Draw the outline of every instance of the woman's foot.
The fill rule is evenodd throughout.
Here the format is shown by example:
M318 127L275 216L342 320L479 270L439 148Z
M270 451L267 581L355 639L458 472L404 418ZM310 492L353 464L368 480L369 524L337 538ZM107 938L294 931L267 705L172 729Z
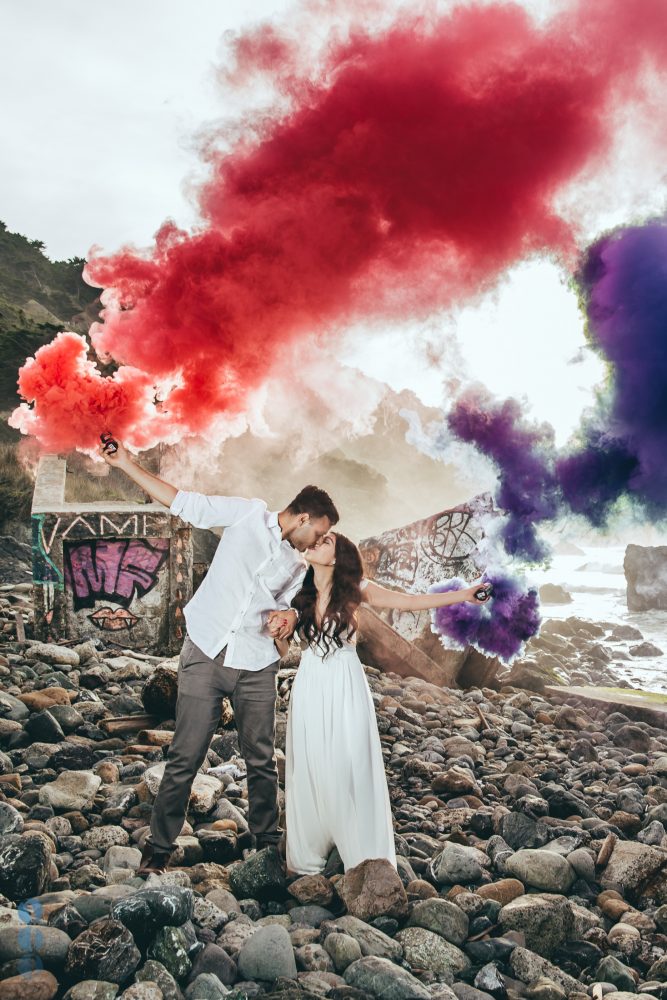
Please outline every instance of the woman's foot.
M162 874L167 870L171 852L167 852L154 850L153 846L148 842L144 847L140 864L136 874L139 875Z

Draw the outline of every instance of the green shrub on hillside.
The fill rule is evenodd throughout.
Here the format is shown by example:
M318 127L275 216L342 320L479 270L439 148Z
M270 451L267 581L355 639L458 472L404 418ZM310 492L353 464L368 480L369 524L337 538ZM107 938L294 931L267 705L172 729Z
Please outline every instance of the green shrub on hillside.
M30 514L34 481L18 460L16 446L12 444L0 444L0 533L4 533L9 522L16 521L28 521Z

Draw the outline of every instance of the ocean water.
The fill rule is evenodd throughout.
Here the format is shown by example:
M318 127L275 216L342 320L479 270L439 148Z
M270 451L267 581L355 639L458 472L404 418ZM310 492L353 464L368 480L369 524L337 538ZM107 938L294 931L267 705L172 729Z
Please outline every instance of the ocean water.
M629 662L616 662L611 665L615 672L636 687L651 691L663 693L667 691L667 611L629 612L626 603L626 585L623 567L625 546L595 547L581 545L584 555L555 555L549 569L533 571L528 575L529 581L539 586L545 583L560 584L569 591L573 599L572 603L561 605L541 605L543 619L562 619L573 616L589 619L593 621L632 625L641 631L645 640L652 642L663 651L665 655L653 658L638 657ZM612 649L618 644L609 644ZM620 648L627 649L625 643Z

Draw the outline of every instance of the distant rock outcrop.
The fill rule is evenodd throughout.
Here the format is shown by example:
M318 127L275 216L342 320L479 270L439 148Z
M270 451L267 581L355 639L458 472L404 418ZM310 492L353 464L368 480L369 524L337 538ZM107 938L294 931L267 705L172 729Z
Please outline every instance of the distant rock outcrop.
M572 602L572 596L565 588L560 585L547 583L541 586L539 590L539 594L541 603L553 605L567 604Z
M555 555L576 555L580 556L585 555L585 551L577 545L570 541L562 540L552 547Z
M658 610L667 610L667 546L642 546L631 544L626 547L624 562L624 568L627 585L627 606L630 611Z

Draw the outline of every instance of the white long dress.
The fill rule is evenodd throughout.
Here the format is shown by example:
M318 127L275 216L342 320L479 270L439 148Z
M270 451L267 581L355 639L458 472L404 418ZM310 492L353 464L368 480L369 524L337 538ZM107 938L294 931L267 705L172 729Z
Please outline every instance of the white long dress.
M393 825L383 759L372 697L354 642L345 642L341 649L335 648L326 656L315 645L304 650L292 689L288 718L286 748L286 851L288 868L297 873L314 874L322 871L332 848L337 846L346 871L368 858L384 858L396 866Z

